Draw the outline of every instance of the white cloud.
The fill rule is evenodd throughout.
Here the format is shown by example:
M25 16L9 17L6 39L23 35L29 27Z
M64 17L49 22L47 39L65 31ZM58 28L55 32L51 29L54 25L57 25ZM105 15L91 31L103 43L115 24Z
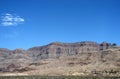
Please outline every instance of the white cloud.
M9 26L16 25L14 23L10 22L2 22L4 23L0 23L4 26Z
M7 13L5 14L1 17L1 24L4 26L13 26L23 23L25 20L19 16Z

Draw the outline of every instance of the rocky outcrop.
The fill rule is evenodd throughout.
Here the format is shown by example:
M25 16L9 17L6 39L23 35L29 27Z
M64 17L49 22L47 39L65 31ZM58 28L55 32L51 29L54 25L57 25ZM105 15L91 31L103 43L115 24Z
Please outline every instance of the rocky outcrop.
M68 43L54 42L44 46L34 47L27 50L19 49L12 50L1 48L0 49L0 72L23 72L36 69L36 67L42 67L44 66L45 68L49 67L59 67L57 66L64 67L73 67L77 66L82 68L84 66L88 66L88 70L90 70L92 74L98 73L97 70L98 72L100 67L102 71L100 73L108 66L111 68L120 68L120 47L115 44L116 43L112 44L105 42L104 42L100 44L95 42L87 41L83 41L85 42ZM104 74L106 72L105 70ZM35 68L30 68L33 67Z
M92 52L95 52L102 51L106 49L114 47L112 44L104 42L101 44L99 44L95 42L86 41L84 42L69 43L54 42L49 44L45 46L35 47L28 49L28 51L30 51L33 55L34 56L38 58L39 59L43 59L54 58L58 58L63 55L68 55L66 56L75 55L85 52L90 52L88 53Z

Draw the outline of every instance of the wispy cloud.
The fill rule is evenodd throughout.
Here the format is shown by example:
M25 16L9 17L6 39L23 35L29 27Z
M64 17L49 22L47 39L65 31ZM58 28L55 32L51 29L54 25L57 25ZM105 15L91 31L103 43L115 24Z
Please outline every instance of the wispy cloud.
M25 21L24 18L22 18L19 16L13 14L7 13L3 15L2 14L1 20L1 24L4 26L15 26L24 22Z

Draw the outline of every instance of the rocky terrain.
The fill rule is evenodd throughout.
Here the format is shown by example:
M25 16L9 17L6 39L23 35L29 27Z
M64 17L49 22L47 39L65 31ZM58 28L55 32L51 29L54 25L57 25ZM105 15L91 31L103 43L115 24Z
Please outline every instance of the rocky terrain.
M33 75L101 75L116 76L120 76L120 47L115 44L115 43L113 44L105 42L99 44L95 42L87 41L83 41L85 42L68 43L54 42L47 45L29 48L28 50L19 49L11 50L3 48L0 48L0 75L14 74Z

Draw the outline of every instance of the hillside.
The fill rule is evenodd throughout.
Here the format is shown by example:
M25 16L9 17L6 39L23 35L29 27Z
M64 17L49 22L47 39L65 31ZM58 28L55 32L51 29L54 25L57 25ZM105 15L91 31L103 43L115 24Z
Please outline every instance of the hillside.
M11 50L3 48L0 48L0 75L5 75L9 74L16 75L14 74L27 75L101 75L116 76L120 76L120 47L115 44L104 42L100 44L99 44L95 42L87 41L82 42L70 43L54 42L47 45L29 48L28 50L19 49Z

